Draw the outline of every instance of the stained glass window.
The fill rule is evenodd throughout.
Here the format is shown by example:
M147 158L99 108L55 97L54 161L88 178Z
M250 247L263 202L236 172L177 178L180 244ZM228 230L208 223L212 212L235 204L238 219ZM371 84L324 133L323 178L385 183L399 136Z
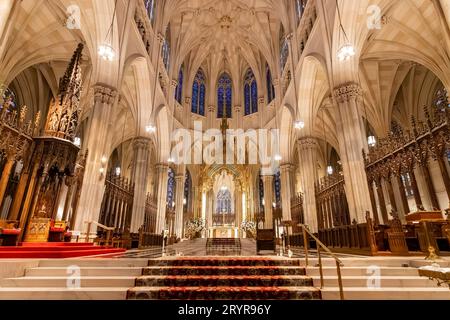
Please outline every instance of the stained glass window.
M192 182L190 174L188 170L186 173L185 179L184 192L185 206L186 208L189 204L190 198L190 191L192 187Z
M260 176L259 174L259 189L260 205L261 209L265 208L264 207L264 185L261 174Z
M175 172L172 170L174 169L169 168L168 173L168 178L167 197L167 204L169 207L173 207L174 205L173 206L175 199Z
M0 110L2 110L4 105L7 105L6 110L7 112L15 110L17 107L16 97L14 92L8 88L4 88L0 87Z
M216 214L231 214L232 212L232 197L230 192L227 188L227 190L220 190L217 196L216 210Z
M307 5L308 0L295 0L296 4L297 24L298 23L299 23L304 13L306 5Z
M279 208L281 204L281 174L279 170L274 176L274 186L276 203Z
M184 78L183 69L183 65L180 69L178 77L178 82L175 93L175 98L178 102L178 103L182 104L182 100L183 82Z
M271 74L270 68L267 63L266 66L266 77L267 89L268 103L270 103L274 100L275 96L275 89L273 83L272 75Z
M288 58L289 54L289 49L288 42L287 38L284 38L281 43L280 56L280 64L281 70L284 70L287 63Z
M249 115L258 112L258 92L256 79L252 70L248 69L244 79L244 91L245 111L245 115Z
M154 24L154 22L156 14L156 0L144 0L144 3L146 10L148 16L152 25Z
M414 194L412 186L411 178L409 173L408 173L401 175L401 179L402 179L407 197L411 197L415 195Z
M218 118L222 118L224 115L224 106L226 106L226 112L227 118L232 118L232 82L231 78L228 74L224 73L219 79L218 84L217 94L218 98L217 100L218 104Z
M195 113L204 116L205 114L205 100L206 94L205 77L203 72L200 68L196 75L194 80L192 94L192 113Z

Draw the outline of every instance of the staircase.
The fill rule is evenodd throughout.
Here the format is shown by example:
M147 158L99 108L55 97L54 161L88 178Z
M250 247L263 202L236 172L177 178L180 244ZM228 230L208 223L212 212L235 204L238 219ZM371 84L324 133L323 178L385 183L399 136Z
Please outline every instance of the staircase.
M321 291L313 287L313 280L305 275L305 269L300 266L300 260L268 258L224 258L213 257L209 258L183 258L150 260L148 266L143 271L144 275L136 279L136 287L128 290L127 299L162 300L302 300L321 299Z

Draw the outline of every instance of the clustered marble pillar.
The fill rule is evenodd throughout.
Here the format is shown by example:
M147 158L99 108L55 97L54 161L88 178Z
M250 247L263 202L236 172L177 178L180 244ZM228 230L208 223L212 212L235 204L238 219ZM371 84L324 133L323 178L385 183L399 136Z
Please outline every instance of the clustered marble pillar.
M291 177L292 169L292 164L285 164L280 166L281 176L281 191L282 207L282 211L283 221L292 221L291 210L291 200L293 195L292 184L292 175Z
M264 213L265 217L264 228L267 229L272 229L274 228L273 217L273 202L274 196L273 191L274 177L273 175L266 175L262 177L264 189Z
M147 185L148 167L149 159L150 141L146 138L138 138L133 142L134 156L134 163L132 181L134 184L134 196L131 225L130 233L138 233L140 228L143 226L145 218L145 211L147 192Z
M300 174L300 181L301 187L304 197L304 202L305 224L309 226L311 231L316 232L318 229L317 206L316 202L315 185L318 179L316 166L317 162L318 142L312 138L306 138L298 140L298 154Z
M183 202L184 198L184 192L185 174L178 174L175 178L176 182L175 203L176 208L175 215L175 234L177 238L182 239L183 237L183 226L184 206Z
M367 150L367 140L365 133L364 124L359 105L361 102L361 88L355 83L349 83L335 89L334 96L337 104L336 121L337 132L343 169L345 180L345 185L351 218L360 223L365 222L365 213L371 210L371 205L363 154L363 150Z
M112 111L112 107L116 100L117 93L116 89L103 85L99 84L94 87L94 99L95 103L93 109L90 119L90 127L85 144L89 152L85 170L85 176L81 192L77 217L75 223L74 230L82 232L86 232L87 226L85 222L98 221L105 187L105 176L106 172L102 173L100 171L103 165L102 158L108 156L104 154L107 151L104 146L108 144L111 124L110 121ZM90 238L96 238L95 229L91 229L91 233Z
M157 206L157 216L156 227L155 234L161 234L166 227L166 213L167 205L166 201L167 197L168 181L168 172L169 166L166 164L158 164L156 167L156 174L157 188L156 192L158 201Z

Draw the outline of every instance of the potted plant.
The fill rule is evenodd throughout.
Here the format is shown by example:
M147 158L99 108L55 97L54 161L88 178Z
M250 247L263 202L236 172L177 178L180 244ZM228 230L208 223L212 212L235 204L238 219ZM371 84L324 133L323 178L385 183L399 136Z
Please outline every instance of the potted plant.
M205 221L202 219L192 219L186 223L186 236L191 239L201 238L201 234L204 229L205 231Z
M248 239L249 238L255 238L256 234L256 223L252 221L243 221L241 225L241 229L246 233Z

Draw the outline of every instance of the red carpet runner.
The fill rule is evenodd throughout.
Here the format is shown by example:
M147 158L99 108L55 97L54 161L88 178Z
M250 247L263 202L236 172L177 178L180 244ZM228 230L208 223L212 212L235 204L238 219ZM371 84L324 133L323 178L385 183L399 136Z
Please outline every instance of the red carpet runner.
M39 258L43 259L48 258L66 258L81 257L114 253L121 253L126 251L121 249L99 246L95 246L91 243L21 243L20 246L14 247L0 247L0 259L30 259Z
M168 300L300 300L321 299L321 291L313 287L313 280L305 275L306 271L301 267L299 260L260 258L181 258L174 259L151 260L148 267L143 270L143 276L136 280L136 287L130 290L127 295L128 299Z

